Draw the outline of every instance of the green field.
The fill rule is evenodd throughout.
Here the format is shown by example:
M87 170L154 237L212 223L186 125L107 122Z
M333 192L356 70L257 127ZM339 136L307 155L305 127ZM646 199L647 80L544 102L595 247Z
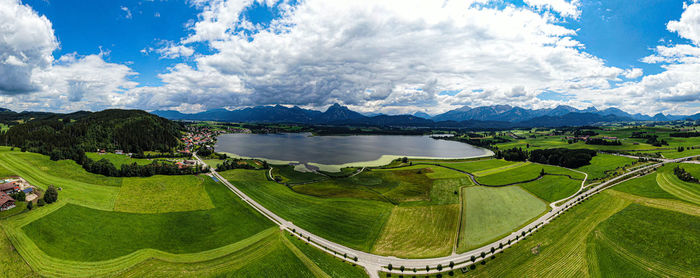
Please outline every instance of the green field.
M464 203L463 229L460 233L459 250L467 250L484 245L508 234L520 226L526 223L547 210L547 204L521 188L514 186L495 188L479 186L463 188Z
M626 157L607 154L600 154L600 153L591 159L591 163L592 164L577 168L577 170L587 173L590 181L603 178L607 176L607 171L612 171L616 169L621 167L630 166L638 160Z
M282 185L266 180L265 171L255 170L229 170L220 174L234 184L247 195L254 199L276 214L317 235L359 250L369 251L381 232L391 212L392 205L385 202L346 198L320 198L299 194Z
M688 215L667 210L646 207L641 205L632 204L601 223L589 236L587 246L588 257L594 260L589 265L589 270L592 276L627 277L657 276L664 277L692 277L700 273L700 237L696 231L700 231L700 217Z
M557 201L568 197L576 193L580 189L582 181L570 179L569 177L563 176L546 175L542 179L527 183L520 184L520 186L541 199L549 203Z
M568 175L576 179L584 180L585 175L568 169L549 165L530 163L525 165L517 167L505 169L504 171L496 171L483 176L477 177L477 181L483 184L496 186L526 181L534 179L540 176L540 172L544 169L547 174L555 174Z
M507 161L500 159L489 159L487 160L481 160L465 162L449 163L443 163L447 166L467 172L471 173L475 173L481 171L497 168L506 167L517 163L515 162Z
M657 184L664 190L673 195L679 199L698 205L700 205L700 184L697 183L687 182L681 180L673 174L673 168L680 164L668 164L658 170L656 180ZM693 172L700 168L700 165L696 164L682 164L680 166Z
M644 197L654 198L669 199L678 199L678 198L664 190L659 186L656 180L657 173L653 173L637 178L628 180L619 184L614 187L615 190L629 193Z
M205 189L204 180L212 180L207 176L201 176L197 177L189 175L184 175L180 176L156 176L144 178L125 178L115 202L114 211L141 213L157 213L174 212L198 210L208 210L214 208L211 200Z
M324 176L313 172L304 172L296 171L292 165L274 165L272 171L273 177L279 178L280 182L294 184L300 183L304 183L323 180L328 178Z
M455 242L455 235L458 228L460 208L458 204L452 205L416 206L398 206L394 208L382 233L372 249L372 253L407 258L420 258L445 256L451 254Z
M176 254L199 252L224 246L251 236L273 226L271 222L248 207L230 191L226 187L209 179L203 183L216 208L208 210L159 214L141 214L98 210L72 204L67 204L61 208L21 228L26 235L34 241L41 250L50 256L61 259L83 261L98 261L112 259L127 255L138 250L149 248Z
M121 155L112 153L108 153L102 154L91 152L86 153L86 155L89 158L95 161L98 161L102 159L106 159L112 163L118 170L122 166L120 165L137 163L139 165L145 165L150 164L154 161L147 159L140 159L132 158L126 155Z

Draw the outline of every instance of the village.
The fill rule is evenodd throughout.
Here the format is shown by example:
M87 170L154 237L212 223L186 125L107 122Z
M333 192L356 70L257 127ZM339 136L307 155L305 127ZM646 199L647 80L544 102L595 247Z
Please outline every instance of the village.
M16 207L16 202L19 201L31 202L39 198L37 189L21 177L17 176L12 176L0 179L0 211L5 211Z

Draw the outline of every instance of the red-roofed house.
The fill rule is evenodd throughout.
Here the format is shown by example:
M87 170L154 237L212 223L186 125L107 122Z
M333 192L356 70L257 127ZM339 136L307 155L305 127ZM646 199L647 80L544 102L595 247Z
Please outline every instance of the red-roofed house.
M0 192L7 193L9 193L8 194L19 190L20 188L17 183L13 181L14 182L11 182L0 184Z
M4 192L0 192L0 211L3 211L11 209L15 207L15 200L7 194Z

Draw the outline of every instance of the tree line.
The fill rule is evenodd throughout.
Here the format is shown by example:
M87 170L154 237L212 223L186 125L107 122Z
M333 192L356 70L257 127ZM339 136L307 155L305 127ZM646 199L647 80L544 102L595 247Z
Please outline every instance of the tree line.
M690 182L698 183L698 179L694 177L688 172L685 169L678 166L677 165L674 169L674 173L677 177L683 181Z
M595 150L581 149L566 149L562 148L548 149L541 149L529 151L518 148L511 148L513 149L501 150L497 150L495 154L496 158L501 158L510 161L525 161L527 160L538 163L560 166L568 168L576 168L590 164L591 159L597 154Z

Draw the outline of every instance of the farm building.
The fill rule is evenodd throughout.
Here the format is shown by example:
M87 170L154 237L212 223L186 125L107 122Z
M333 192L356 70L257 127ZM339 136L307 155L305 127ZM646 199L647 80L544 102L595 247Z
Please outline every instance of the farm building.
M20 188L18 183L14 181L10 181L12 182L8 182L0 184L0 192L7 193L7 194L15 192L19 190Z
M3 211L14 208L15 206L15 200L7 194L4 192L0 192L0 211Z

